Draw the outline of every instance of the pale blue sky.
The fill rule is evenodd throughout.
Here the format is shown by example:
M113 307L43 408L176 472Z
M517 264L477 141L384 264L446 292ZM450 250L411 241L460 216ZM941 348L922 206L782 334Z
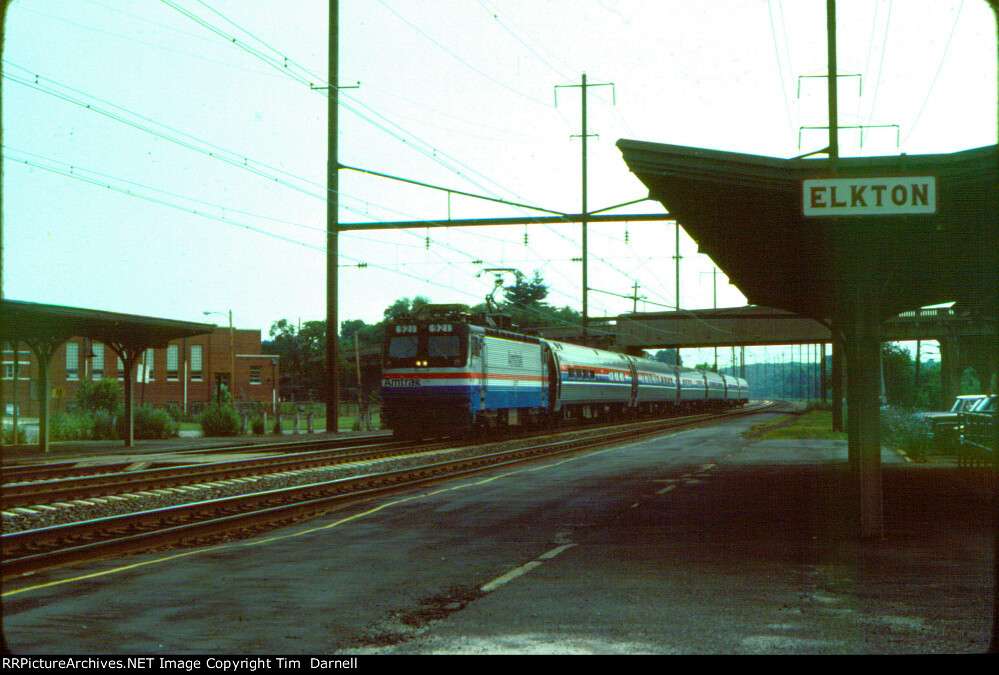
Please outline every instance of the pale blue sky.
M8 11L3 71L5 297L202 322L204 310L232 312L238 327L268 329L273 321L325 317L325 234L326 96L308 85L326 85L327 2L276 3L263 0L16 0ZM553 89L581 80L616 85L590 89L589 204L592 209L646 196L643 186L628 172L614 144L621 137L789 158L827 145L823 132L805 132L799 148L798 127L826 124L825 80L798 77L826 72L825 0L673 0L341 0L340 85L362 84L342 92L340 162L395 175L565 211L580 210L579 89ZM982 0L839 0L839 72L864 75L842 79L840 124L899 124L899 145L893 128L841 136L843 155L949 152L996 143L996 50L994 16ZM579 227L568 225L527 230L523 227L373 232L341 236L340 318L373 321L398 297L424 295L437 302L478 303L491 288L492 276L475 277L484 266L539 270L552 286L551 303L580 307ZM590 286L615 293L629 294L635 280L653 303L673 304L673 227L649 223L592 226ZM445 219L449 211L445 194L342 171L340 221ZM684 236L680 303L686 308L711 307L713 264ZM456 197L449 205L452 218L516 215L528 212ZM631 301L591 292L591 315L631 310ZM742 305L745 298L720 278L718 306ZM645 203L634 210L660 211L658 204Z

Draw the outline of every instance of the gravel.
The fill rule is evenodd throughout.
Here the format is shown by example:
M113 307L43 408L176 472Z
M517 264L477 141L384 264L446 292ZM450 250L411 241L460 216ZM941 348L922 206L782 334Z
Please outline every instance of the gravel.
M93 497L64 503L46 504L11 509L2 512L2 530L4 534L157 509L200 501L205 501L259 492L333 481L358 476L404 469L494 452L532 443L538 439L523 439L487 446L475 446L424 453L402 457L358 462L342 465L305 469L258 476L221 480L208 483L101 497Z

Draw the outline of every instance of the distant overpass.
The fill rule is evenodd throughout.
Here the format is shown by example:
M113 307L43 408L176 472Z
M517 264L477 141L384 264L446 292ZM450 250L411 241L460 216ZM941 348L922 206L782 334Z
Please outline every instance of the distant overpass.
M603 320L592 318L589 333L591 341L624 350L637 349L693 348L724 346L783 345L832 342L829 328L815 320L783 310L756 306L731 308L687 310L676 312L630 313ZM959 337L987 337L995 332L995 319L959 315L948 308L927 308L903 313L885 322L885 341L944 340ZM577 327L551 327L540 330L543 337L577 343L583 340L582 330Z
M810 344L832 343L832 335L828 327L817 321L784 310L758 306L688 310L676 312L632 313L602 320L592 318L586 341L595 346L632 353L655 349ZM885 341L937 340L940 344L943 395L948 398L956 394L957 385L964 370L972 366L982 378L995 371L994 335L996 330L994 317L968 316L956 313L949 306L905 312L884 322ZM570 342L582 342L584 337L579 327L541 329L541 333L545 338Z

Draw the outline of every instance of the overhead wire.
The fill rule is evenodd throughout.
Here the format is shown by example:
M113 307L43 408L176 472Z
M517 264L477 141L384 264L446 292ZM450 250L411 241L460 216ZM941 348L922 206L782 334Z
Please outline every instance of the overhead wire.
M887 15L885 21L885 31L882 43L881 57L879 62L878 73L874 81L874 87L868 119L873 120L881 78L881 74L883 70L888 41L888 36L890 25L893 0L889 0Z
M13 6L17 10L27 12L82 29L124 40L170 53L181 55L209 63L269 77L279 77L275 74L268 73L201 55L195 54L159 44L140 39L132 35L124 35L93 26L84 24L18 4ZM125 11L105 6L88 0L92 3L137 19L151 23L160 27L178 31L187 36L199 39L206 39L191 33L153 22Z
M207 142L192 135L160 123L146 116L90 95L34 73L33 81L29 78L22 78L5 71L4 77L14 82L33 88L142 131L177 144L185 148L205 155L320 200L326 201L326 186L275 167L258 162L238 153ZM337 196L350 200L363 201L340 190ZM372 216L341 203L342 207L364 216ZM27 73L31 71L11 62L4 63ZM398 214L402 213L380 204L381 209ZM79 96L73 96L55 88L56 85ZM305 186L290 182L281 175L305 184ZM308 190L308 184L318 188L319 192ZM43 86L42 81L49 82L54 86Z
M492 82L517 95L547 108L552 107L548 103L523 92L501 81L469 63L456 54L451 50L424 31L387 4L382 0L377 0L382 6L425 38L466 67Z
M277 69L284 74L291 76L302 84L306 84L315 89L314 79L322 82L321 78L313 78L307 70L301 68L293 61L285 57L265 42L246 32L273 54L268 54L265 51L250 45L244 41L231 37L223 31L218 30L212 27L210 23L201 20L191 13L176 5L175 3L164 0L164 3L196 21L216 34L227 38L228 41L243 49ZM144 125L138 124L133 120L129 120L116 115L105 110L101 110L90 104L76 100L70 100L75 104L80 105L99 113L107 115L124 123L175 142L179 142L189 148L201 152L205 153L217 159L228 162L234 166L239 166L249 169L252 161L247 158L238 155L234 153L226 156L227 151L221 152L221 148L208 150L204 147L197 147L197 144L191 144L184 141L180 141L175 137L172 138L168 135ZM270 180L274 180L284 185L298 190L315 197L321 196L283 180L274 177L265 173L257 173ZM200 143L205 143L189 135L175 130L169 130L173 132L182 134L188 138L196 140ZM549 226L550 229L566 240L574 243L573 240L566 237ZM48 89L47 92L65 99L65 95ZM201 4L216 14L223 16L203 2ZM351 110L360 117L371 120L361 113ZM451 167L447 167L461 175L462 175L458 170ZM324 186L312 183L321 189L326 190ZM149 118L143 116L139 116L140 118L152 122ZM21 80L21 83L31 86L31 83ZM357 199L346 195L341 195L349 199ZM232 25L237 25L227 19L225 20ZM627 274L618 269L616 271L622 274ZM288 172L280 172L286 175L291 176ZM107 105L113 106L115 104L110 104L103 102ZM434 152L435 158L438 153ZM45 89L37 86L35 88ZM207 147L212 147L209 143ZM268 168L274 170L272 166ZM345 206L346 210L351 210ZM166 130L170 127L164 127ZM345 106L349 110L349 106Z
M342 100L345 96L356 104L365 108L371 111L371 113L379 117L389 124L407 133L403 128L380 113L345 92L340 92L341 95L337 97L340 105L397 138L404 141L404 138L399 136L381 124L370 119L353 109ZM318 91L322 94L329 97L329 89L321 86L315 86L314 81L323 82L322 78L306 70L261 39L252 36L259 42L281 58L283 64L299 69L308 75L308 77L295 77L301 82L309 81L310 87ZM263 54L260 50L254 49L250 49L246 43L234 37L198 18L197 22L210 28L213 32L226 37L239 47L245 49L250 53L259 58L263 59L267 62L275 65L273 59ZM432 149L431 157L439 163L457 174L462 176L477 187L490 194L496 194L481 184L471 180L467 176L451 166L446 165L438 156L438 151L428 144L428 147ZM389 7L388 10L397 15L401 19L433 42L436 42ZM573 240L567 237L550 226L546 225L548 229L565 240L575 244ZM469 169L489 182L493 181L463 164L459 162L459 165ZM174 3L169 0L161 0L172 7L176 7L176 3ZM234 23L225 19L231 24L250 35L252 35ZM425 154L428 154L426 149L416 148ZM439 45L443 49L454 55L445 47ZM222 15L213 9L212 11L220 16ZM190 12L182 11L186 15L190 15ZM209 6L205 3L201 2L202 5ZM501 189L505 189L497 184Z
M5 72L4 77L62 99L164 139L246 170L319 199L325 200L325 196L266 173L264 168L289 176L293 174L260 164L246 157L217 146L209 144L191 135L161 124L153 120L101 99L94 99L109 107L114 108L119 112L112 111L48 87L42 86L39 80L54 82L39 75L34 75L34 82ZM227 219L174 206L193 213L225 222L235 223L239 227L260 232L289 242L325 251L325 247L318 248L284 236L262 231L256 228ZM94 180L86 179L77 175L72 177L130 195L128 191ZM478 257L450 246L444 246L473 260ZM131 194L139 198L160 203L163 201L138 194ZM342 203L341 208L361 214L359 210ZM419 237L414 233L402 228L408 236ZM30 73L19 65L7 62L14 67ZM127 116L138 117L144 124L128 118ZM67 87L71 91L86 96L83 92ZM339 196L351 199L356 199L341 192ZM56 172L60 172L50 167L39 167ZM325 190L325 186L312 183ZM72 175L71 170L63 175ZM387 210L396 212L383 206Z
M902 145L910 138L916 127L928 103L943 67L963 9L964 4L964 0L962 0L956 13L953 24L942 54L940 58L940 62L927 91L927 93L913 122L909 127L909 132L902 141Z
M257 36L241 27L201 0L200 4L265 47L272 54L268 54L214 25L170 0L160 1L234 45L321 94L329 97L329 88L338 85L324 81L323 77L310 71ZM424 155L479 188L495 195L492 191L472 179L456 167L460 167L506 191L506 189L469 166L421 139L361 101L341 90L337 99L340 106ZM349 98L353 105L364 108L385 122L379 122L362 113L343 100ZM402 135L386 126L396 127ZM408 139L417 140L420 144L413 144ZM453 164L445 164L445 159ZM389 7L392 12L401 17Z
M506 24L508 23L512 25L522 32L527 32L522 29L511 19L507 18L505 21L501 19L497 10L488 6L484 0L478 0L479 4L489 13L500 26L536 57L542 63L551 70L562 78L566 80L569 76L564 72L555 67L549 60L540 54ZM543 42L538 44L543 47Z
M192 208L133 190L129 190L104 180L100 180L94 176L104 177L103 175L75 166L49 166L41 162L23 158L11 153L20 152L12 148L5 148L1 157L17 164L21 164L84 182L132 197L185 212L197 216L267 236L292 244L322 252L326 251L325 245L316 245L294 239L227 217ZM340 256L358 263L364 263L366 267L371 267L443 288L460 292L475 297L472 293L461 287L445 286L425 277L421 277L374 263L364 261L339 251ZM163 192L155 188L142 186L150 190ZM57 160L50 160L60 164Z
M778 76L785 105L785 109L792 143L796 142L795 133L790 107L790 103L785 84L784 71L780 57L780 53L777 40L776 27L774 23L774 17L772 4L772 0L768 0L768 9L773 40L774 44L775 56L777 62ZM785 32L785 46L786 44L786 30ZM783 13L781 15L783 20ZM788 57L790 60L790 53Z
M261 39L254 36L254 39L278 56L289 73L291 74L289 66L301 70L309 76L305 77L300 74L295 78L301 82L310 81L309 87L329 97L329 92L328 87L316 86L310 80L316 80L322 82L322 78L306 70ZM195 20L200 24L204 25L214 32L225 37L241 48L246 50L253 55L264 60L272 65L277 66L272 58L265 55L259 50L251 48L244 42L230 35L207 22L195 16ZM445 165L438 156L438 153L434 148L430 154L424 149L416 148L447 168L453 171L486 192L491 193L489 189L482 185L470 180L467 175L462 174L455 168ZM340 104L363 119L401 140L405 140L379 124L347 106L343 100L344 96L342 95L337 97ZM393 10L386 6L387 9L416 30L456 58L462 60L445 47L434 40L417 27ZM388 119L362 102L357 100L353 97L346 95L349 98L356 104L366 108L376 115L383 119L388 123L407 133L402 127ZM189 17L192 14L177 7L175 3L168 0L161 0L166 4L177 9ZM550 230L567 241L574 243L575 242L548 225L545 226ZM252 34L246 31L233 22L226 19L227 22L244 32L252 36ZM490 182L494 182L476 171L475 173ZM459 165L464 166L474 172L472 168L459 162ZM201 1L202 6L209 7L205 2ZM220 13L213 9L213 13L222 16Z

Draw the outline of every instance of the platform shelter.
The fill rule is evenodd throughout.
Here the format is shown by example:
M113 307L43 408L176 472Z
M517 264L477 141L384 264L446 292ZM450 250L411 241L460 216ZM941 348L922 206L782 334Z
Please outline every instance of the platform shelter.
M628 167L649 188L650 198L658 200L752 304L788 310L826 325L846 357L848 430L851 466L858 479L861 535L880 536L883 526L879 418L879 356L886 318L925 306L953 302L958 311L995 315L999 251L999 150L992 146L948 154L850 158L809 158L783 159L622 139L617 144Z
M0 343L26 343L39 361L40 377L39 449L47 452L49 443L49 393L50 387L49 366L53 355L70 337L84 337L101 342L117 354L125 368L124 386L125 412L127 420L126 446L132 446L134 441L132 386L136 366L146 349L165 347L171 340L211 333L217 327L212 324L194 323L96 310L0 299Z

